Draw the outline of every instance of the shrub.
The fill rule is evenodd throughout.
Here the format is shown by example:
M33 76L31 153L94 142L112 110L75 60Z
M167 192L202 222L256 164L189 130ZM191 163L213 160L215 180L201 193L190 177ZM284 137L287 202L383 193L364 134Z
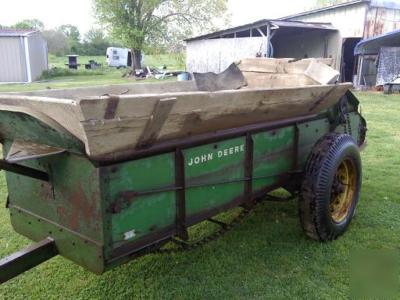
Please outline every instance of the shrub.
M57 77L74 76L81 76L100 75L104 75L104 71L100 69L94 70L78 70L63 68L59 68L55 67L50 69L43 72L40 79L42 80L49 79Z

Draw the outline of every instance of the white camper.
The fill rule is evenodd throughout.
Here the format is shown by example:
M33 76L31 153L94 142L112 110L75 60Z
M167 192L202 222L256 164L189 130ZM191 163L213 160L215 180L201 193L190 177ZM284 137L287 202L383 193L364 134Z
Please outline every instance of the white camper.
M132 65L131 54L131 50L127 48L108 47L110 48L107 48L106 59L108 66L113 67L122 68L127 67Z

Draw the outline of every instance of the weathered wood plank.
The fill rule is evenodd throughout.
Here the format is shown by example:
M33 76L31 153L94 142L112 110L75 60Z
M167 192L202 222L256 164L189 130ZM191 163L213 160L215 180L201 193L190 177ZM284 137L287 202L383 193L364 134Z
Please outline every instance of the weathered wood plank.
M337 82L340 76L340 74L338 71L331 68L322 63L314 61L313 62L312 61L306 70L305 70L304 74L308 77L320 84L333 84Z
M177 100L176 98L167 98L165 99L161 99L157 102L151 115L150 116L148 121L141 136L138 141L138 147L143 147L148 146L154 143L157 139L160 133L163 126L167 120L170 113Z
M240 61L239 67L242 72L252 72L265 73L286 74L284 73L293 74L303 74L304 72L312 62L319 62L329 66L333 64L333 58L319 58L298 60L296 61L290 58L278 59L252 58L247 58Z
M347 84L339 85L313 86L297 88L255 89L217 92L211 93L203 92L175 95L177 100L171 111L158 136L158 140L167 140L171 138L185 137L207 132L257 123L307 115L329 108L339 100L351 86ZM153 111L147 107L139 106L144 110L138 111L136 104L137 96L127 96L121 96L120 107L124 107L124 111L134 111L137 117L119 118L112 120L84 121L82 124L87 135L87 147L92 157L98 157L102 154L129 149L136 146L141 135L148 122L149 116ZM155 95L141 100L141 102L146 101L154 106L158 100ZM319 99L323 99L323 101L316 103Z
M28 96L9 94L0 95L0 104L7 110L21 110L48 124L57 131L66 129L85 144L87 155L94 158L111 153L134 148L139 144L148 144L158 140L166 140L172 138L179 138L207 132L257 123L307 115L311 113L317 113L334 105L346 92L351 86L350 84L324 85L319 84L303 74L313 60L306 60L291 62L287 59L276 60L266 59L253 59L243 62L251 70L260 70L260 72L243 72L249 83L248 87L237 90L210 92L201 92L193 89L195 83L181 85L174 83L168 89L168 84L158 85L152 89L150 85L142 86L135 92L130 90L126 93L118 94L118 105L113 107L111 119L105 118L108 104L107 88L92 89L64 92L39 92L36 96L33 92ZM113 91L123 91L125 87L111 88L109 94ZM54 98L64 94L66 98ZM159 101L172 98L170 101ZM273 69L275 73L268 73Z
M297 87L317 84L317 82L312 79L301 74L276 74L262 73L248 72L244 72L244 74L248 84L248 88L278 88Z

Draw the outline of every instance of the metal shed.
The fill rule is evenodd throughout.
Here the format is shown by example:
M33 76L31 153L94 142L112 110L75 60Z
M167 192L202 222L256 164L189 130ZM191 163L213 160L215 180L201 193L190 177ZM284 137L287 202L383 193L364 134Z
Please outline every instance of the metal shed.
M365 66L361 66L361 61L354 57L354 50L356 45L362 40L381 35L395 30L400 29L400 1L396 0L356 0L340 4L322 8L284 17L279 20L288 21L317 22L328 22L338 29L343 39L340 45L342 54L341 68L342 80L347 81L354 81L356 86L366 85L370 86L374 85L374 81L364 80L366 77L357 76L352 78L361 71L367 71L368 68L374 69L374 62L370 60L364 60Z
M47 43L42 36L39 31L29 30L0 29L0 83L12 83L31 82L37 80L41 75L43 71L48 69L48 54Z
M256 22L200 36L186 40L187 46L187 70L190 72L220 72L227 68L231 63L246 57L264 57L285 58L287 57L300 59L312 57L325 58L333 58L334 64L332 65L338 69L340 61L340 53L338 45L342 40L338 32L331 24L323 23L308 23L295 21L261 20Z

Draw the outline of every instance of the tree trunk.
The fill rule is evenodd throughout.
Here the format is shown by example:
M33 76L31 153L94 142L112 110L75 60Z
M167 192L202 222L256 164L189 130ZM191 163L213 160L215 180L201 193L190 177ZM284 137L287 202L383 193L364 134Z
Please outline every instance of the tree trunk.
M141 63L142 59L142 55L141 50L136 49L132 49L131 51L132 59L132 67L134 71L142 68Z

